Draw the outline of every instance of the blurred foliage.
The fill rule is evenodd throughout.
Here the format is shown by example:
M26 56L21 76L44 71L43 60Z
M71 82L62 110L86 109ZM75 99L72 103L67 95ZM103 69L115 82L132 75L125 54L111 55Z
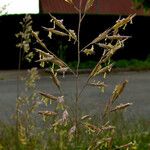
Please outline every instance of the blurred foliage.
M145 11L146 11L150 10L150 0L131 0L134 2L136 10L137 9L143 9L143 7Z

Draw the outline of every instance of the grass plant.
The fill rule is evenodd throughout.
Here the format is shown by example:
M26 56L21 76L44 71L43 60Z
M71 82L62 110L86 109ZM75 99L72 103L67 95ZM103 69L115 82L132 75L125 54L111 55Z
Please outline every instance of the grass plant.
M127 17L122 19L118 19L114 25L103 32L98 34L98 36L91 40L91 42L83 47L81 47L80 38L80 34L82 22L88 10L93 6L94 0L87 0L85 4L80 0L77 5L73 0L63 0L65 2L76 10L79 16L77 32L75 30L69 29L65 26L63 21L50 14L51 20L53 27L41 27L47 32L50 39L54 36L61 36L71 42L73 46L76 46L77 52L77 62L75 71L67 64L52 52L40 38L39 32L33 31L30 25L31 21L27 22L32 18L28 16L22 21L27 23L26 26L21 23L24 30L16 35L22 39L18 46L20 50L24 49L30 61L34 53L39 54L39 59L35 62L39 62L41 67L49 66L50 72L50 76L59 93L58 95L53 95L53 93L48 93L44 91L36 91L36 82L39 78L37 71L38 70L34 68L29 71L25 83L26 87L23 95L18 96L16 104L16 113L14 117L16 121L15 126L10 127L0 124L3 126L0 130L1 137L0 144L0 149L11 149L28 150L33 149L38 150L85 150L83 149L91 150L95 150L99 149L103 150L122 149L129 149L133 150L138 148L137 140L138 136L125 139L122 134L118 133L119 127L111 119L112 114L122 111L133 103L116 104L117 99L123 91L128 81L126 80L116 85L110 97L107 102L103 112L99 117L100 119L96 120L89 114L83 114L80 110L79 102L82 100L81 96L86 88L90 88L90 86L94 86L95 88L99 88L103 92L106 87L105 80L107 74L111 71L113 64L110 60L113 55L121 48L124 46L125 42L129 37L120 34L125 28L128 23L132 23L132 20L135 15L130 15ZM83 87L79 87L79 80L80 76L79 72L80 62L80 56L82 52L86 55L91 55L95 53L95 47L99 47L103 52L98 62L97 62L87 78ZM74 77L75 82L74 107L71 107L67 104L62 86L64 85L61 83L57 74L61 72L64 77L66 71L70 71ZM39 46L32 52L29 47L31 41L30 39L30 35L34 36L35 41ZM94 78L101 75L102 79L97 81ZM7 134L3 136L5 131ZM29 25L27 29L27 25ZM147 140L147 133L146 138Z

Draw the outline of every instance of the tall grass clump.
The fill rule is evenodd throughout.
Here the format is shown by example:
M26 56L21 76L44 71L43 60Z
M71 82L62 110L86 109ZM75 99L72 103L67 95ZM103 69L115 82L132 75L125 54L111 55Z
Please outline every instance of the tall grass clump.
M134 141L127 141L123 144L117 144L114 142L116 137L116 127L111 120L111 114L120 111L122 111L133 103L124 103L116 104L117 99L123 91L128 81L126 80L121 83L117 84L105 106L103 112L99 117L100 119L95 121L93 117L89 114L85 114L81 111L79 103L82 101L81 97L86 88L94 87L100 89L102 93L106 87L105 79L107 75L111 71L113 64L110 60L115 53L124 46L125 42L130 36L121 35L120 31L123 31L128 23L132 23L132 20L135 15L130 15L126 18L118 19L115 24L101 33L100 33L85 46L81 47L80 36L82 22L87 13L94 3L94 0L88 0L84 4L82 0L80 0L77 5L73 0L63 0L69 5L73 7L78 13L78 24L77 33L74 29L69 29L64 24L63 20L60 20L50 13L50 15L52 27L41 27L48 33L48 37L51 39L56 36L60 36L69 40L67 41L72 43L72 45L76 47L77 53L77 61L76 70L73 69L67 64L52 52L40 38L38 32L33 31L30 25L31 23L29 15L24 20L29 19L29 23L27 20L26 26L21 23L24 32L20 32L16 37L21 37L21 42L17 45L21 50L24 49L30 61L35 53L39 55L39 59L35 62L39 62L41 67L49 66L50 70L49 74L59 93L57 96L52 93L48 93L44 91L35 92L35 82L38 78L37 71L35 68L31 70L29 78L27 79L25 92L33 92L31 95L27 94L18 97L16 105L16 130L16 144L18 149L45 149L52 150L61 149L59 150L72 149L85 149L92 150L101 149L105 150L120 149L134 149L135 145ZM95 66L89 74L83 86L79 87L80 72L79 72L81 53L88 55L93 55L98 48L103 52ZM58 75L60 72L65 77L65 72L70 72L74 76L75 84L74 102L75 106L71 107L67 104L63 89L63 83L60 82ZM31 34L38 44L38 48L35 48L32 52L29 46L31 41L30 38ZM43 119L43 121L35 119L37 114ZM96 76L101 76L102 78L98 80ZM45 105L45 107L40 107L40 105ZM28 24L30 27L26 28ZM50 105L54 107L47 107ZM3 144L0 144L2 148Z
M98 36L96 37L89 43L83 47L81 47L80 38L80 34L82 22L87 12L94 4L94 0L86 0L85 6L82 0L77 4L72 0L65 0L65 2L72 6L78 13L78 28L76 33L74 29L69 29L64 25L63 20L58 19L50 13L51 21L50 21L53 25L51 28L47 27L41 27L48 32L48 36L51 40L53 36L61 36L67 39L68 37L68 41L73 43L77 50L77 63L75 71L71 68L62 60L51 51L47 47L45 43L41 40L39 36L36 32L32 31L32 34L35 38L40 48L35 48L35 52L39 54L39 59L35 62L39 62L42 67L48 65L50 69L50 75L52 80L58 89L60 95L52 95L51 93L47 93L43 91L39 92L41 99L47 102L47 105L50 100L52 104L56 102L56 108L52 110L42 110L38 113L43 117L45 121L48 120L50 128L48 134L51 133L51 142L55 145L53 149L108 149L117 148L113 144L113 140L115 132L115 126L111 125L109 119L111 113L124 109L133 104L130 103L115 105L116 100L122 92L128 81L124 81L116 86L110 98L107 103L103 113L100 120L95 124L93 124L92 117L88 114L82 114L79 110L79 103L81 100L81 96L83 92L87 87L94 86L101 89L103 91L106 85L102 80L95 81L95 76L103 76L103 81L106 76L111 70L114 64L110 62L110 58L121 48L123 47L125 42L129 37L120 34L119 32L123 30L128 23L132 23L132 20L135 15L130 15L126 18L120 19L116 21L115 25L114 25L103 32L98 34ZM79 87L79 79L80 77L79 70L81 55L82 52L86 55L91 55L95 53L95 47L99 47L103 52L98 62L89 75L83 87ZM64 94L62 89L62 85L58 78L57 74L61 72L64 76L66 71L70 71L74 75L75 79L75 88L76 86L74 101L74 108L69 108L66 103ZM132 147L133 143L131 142L124 145L119 148L127 148Z

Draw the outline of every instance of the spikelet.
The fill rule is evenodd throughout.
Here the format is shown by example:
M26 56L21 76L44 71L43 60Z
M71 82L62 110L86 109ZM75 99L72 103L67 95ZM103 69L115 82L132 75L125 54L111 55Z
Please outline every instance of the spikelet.
M61 36L67 36L69 35L65 33L54 29L55 28L48 28L44 27L42 28L49 32L48 36L49 36L50 39L52 39L52 34L55 34Z
M130 36L122 36L118 35L115 35L111 36L107 36L107 39L114 40L122 40L127 39L132 37Z
M109 44L98 43L97 45L100 47L104 48L105 49L112 49L113 47L113 45L109 43Z
M90 145L87 150L95 150L99 149L100 146L105 143L108 144L106 143L110 143L111 139L111 137L109 138L103 138L99 140L97 140Z
M101 130L102 128L102 131L114 130L116 128L113 126L107 125L109 126L102 126Z
M43 92L39 92L40 95L44 96L44 97L54 101L57 101L58 97L48 94L47 94Z
M100 42L102 40L106 39L106 38L111 30L112 29L108 29L102 33L98 35L99 36L95 38L91 43L92 44L94 44Z
M128 82L128 80L125 80L124 82L117 85L116 86L112 94L111 99L111 103L114 103L115 101L120 95L123 91L125 87Z
M70 4L73 4L73 0L63 0L66 2Z
M110 72L112 68L113 64L111 64L107 66L102 68L103 67L99 64L101 63L100 60L92 71L89 76L89 79L96 76L97 75L104 73L102 74L106 75L106 72ZM105 79L105 76L104 77Z
M53 59L51 61L53 64L58 65L58 66L63 68L68 66L63 62L63 61L56 57L53 57Z
M112 109L110 112L112 112L120 110L127 108L127 107L132 105L132 103L128 103L124 104L121 104Z
M124 46L123 42L125 41L116 41L118 42L114 45L111 45L113 46L109 49L107 49L107 52L105 49L103 57L101 61L101 63L106 63L109 59L110 61L110 59L116 52L118 50ZM100 45L99 44L99 46L100 46ZM109 46L110 46L110 45L109 44ZM108 48L108 47L107 46L107 48Z
M58 119L60 120L54 121L56 122L52 124L52 127L55 127L59 125L62 125L63 122L62 119Z
M73 139L74 135L74 134L76 131L76 125L75 125L71 127L68 133L68 140L71 141Z
M86 12L93 6L94 0L87 0L85 7L84 13L85 12Z
M94 54L95 53L94 50L94 46L92 45L93 46L89 49L84 49L84 51L83 51L87 56L90 55Z
M19 123L18 128L18 138L21 143L21 144L26 145L27 144L27 140L25 128L21 123Z
M45 116L53 116L57 115L57 113L52 111L39 111L38 114Z
M65 77L65 73L69 70L69 67L62 67L58 69L57 68L56 72L62 72L63 73L63 77Z
M89 83L88 85L98 87L101 91L103 94L106 86L107 86L104 82L98 81L96 83L95 79L94 81Z
M99 87L106 87L107 85L103 82L100 81L96 82L95 83L95 79L93 82L89 83L89 85Z
M67 29L67 31L69 35L69 41L71 41L71 38L74 39L74 45L76 43L77 39L77 38L76 34L74 30L69 29L68 31Z
M89 131L94 133L95 132L100 132L101 130L101 128L99 128L96 126L89 123L86 123L85 122L84 127L88 129Z
M94 69L92 71L89 76L89 79L97 75L98 73L102 68L101 64L99 63L101 62L98 62Z
M50 57L51 55L50 54L43 51L37 48L35 48L36 53L37 52L44 57Z
M123 148L127 149L134 145L135 144L131 142L126 144L125 144L116 148L117 149L125 149Z
M58 102L56 109L59 109L64 110L64 96L59 96L57 100Z
M64 110L62 117L62 121L65 122L67 122L69 115L67 110Z
M40 53L39 54L39 58L41 58L35 62L40 62L40 64L43 68L46 62L51 62L54 57L54 56L39 49L35 48L36 52Z
M60 89L60 82L57 77L57 73L54 73L54 71L52 67L51 69L51 75L53 83Z
M56 25L62 29L65 30L67 30L64 25L63 26L62 20L59 20L50 13L49 14L52 19L51 22L55 23L54 24L54 28L55 28L55 24Z
M74 44L77 40L77 37L75 31L70 29L68 30L63 24L62 20L59 20L51 14L50 15L52 19L51 21L54 23L54 27L52 28L45 28L45 27L43 28L49 31L49 36L51 39L52 33L62 36L69 36L69 41L71 41L71 39L74 39ZM55 25L56 25L60 28L64 30L65 32L60 32L62 31L55 30ZM65 33L66 31L68 33Z
M105 67L104 67L97 72L97 74L101 74L106 72L110 72L113 66L113 64L111 64L109 65Z
M46 45L44 48L49 51L47 52L49 53L47 53L39 49L35 48L35 50L39 53L40 59L40 60L35 61L38 62L43 62L43 63L51 61L49 62L53 62L52 63L57 65L61 68L69 67L63 62L63 61L56 56L50 51L47 49Z
M68 67L62 67L64 68L60 68L55 71L59 72L65 72L70 68Z
M85 115L81 117L82 122L84 120L88 120L86 119L90 120L91 119L90 115Z
M115 32L117 32L119 28L126 26L127 23L130 22L132 23L132 19L134 18L136 14L132 14L134 15L130 15L126 18L124 18L120 20L120 19L116 21L116 24L111 28L114 29Z
M43 40L40 40L39 36L38 38L38 33L33 31L32 30L32 34L40 45L44 48L47 49L46 45L41 41Z

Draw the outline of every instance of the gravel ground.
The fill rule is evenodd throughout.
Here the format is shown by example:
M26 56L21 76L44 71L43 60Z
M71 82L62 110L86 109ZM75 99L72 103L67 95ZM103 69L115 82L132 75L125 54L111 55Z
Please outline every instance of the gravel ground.
M122 103L131 102L134 104L130 108L125 111L125 116L129 118L139 118L146 119L150 121L150 71L141 72L116 72L109 74L105 81L108 86L105 90L105 93L101 93L99 89L95 89L95 87L90 87L86 89L81 96L79 103L80 109L83 114L89 113L93 115L99 116L103 109L105 103L109 98L112 92L115 85L127 79L129 82L125 90L116 103ZM15 112L15 103L17 95L17 77L18 71L0 71L0 119L5 120L9 120L11 115ZM71 75L66 75L65 79L60 76L59 77L61 81L65 99L72 109L74 107L75 87L74 77ZM48 92L52 94L56 95L58 94L57 89L53 84L50 79L46 74L41 72L42 76L38 83L37 90ZM86 74L81 74L79 84L81 88L86 80L88 75ZM23 82L19 80L19 88L22 92L24 88ZM25 76L27 71L21 71L21 75ZM102 78L96 78L97 80Z

